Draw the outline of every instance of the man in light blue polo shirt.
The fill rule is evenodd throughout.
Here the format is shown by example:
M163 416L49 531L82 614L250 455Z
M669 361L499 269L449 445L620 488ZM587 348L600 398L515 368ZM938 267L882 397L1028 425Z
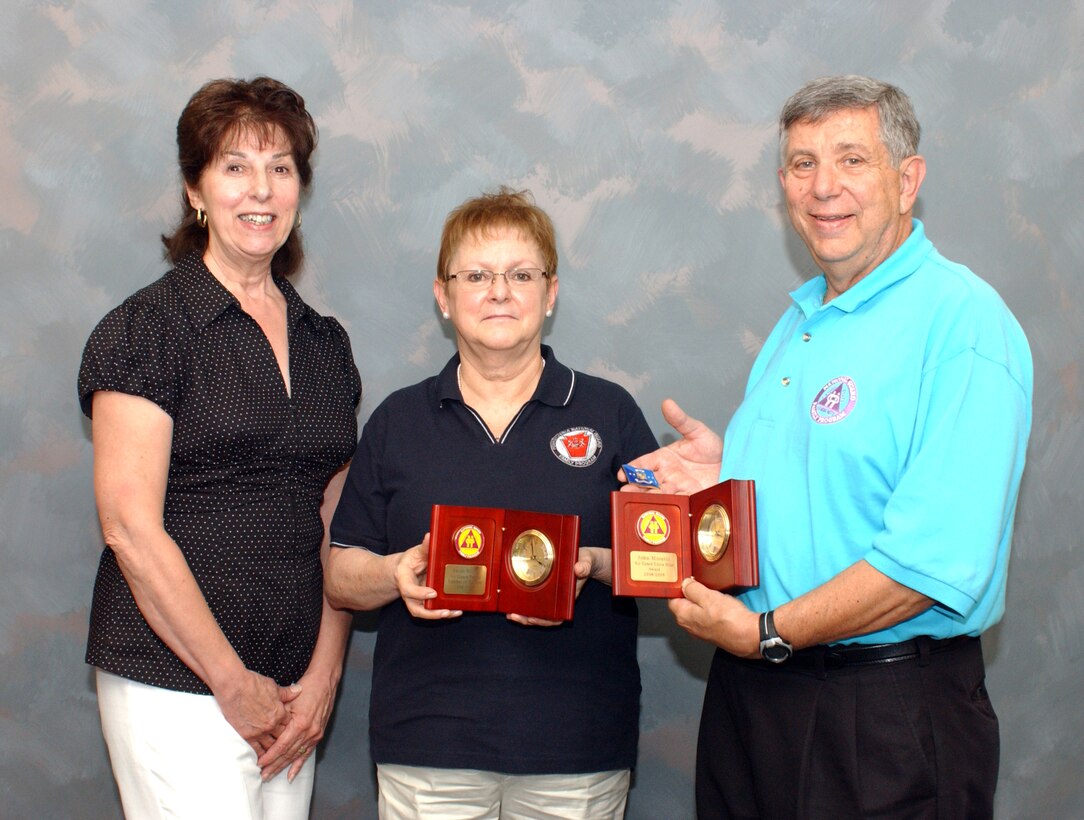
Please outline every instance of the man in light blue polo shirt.
M1032 364L1025 334L998 295L971 271L940 256L911 212L926 170L917 150L920 129L909 100L898 88L868 78L848 76L813 80L787 101L780 118L781 164L779 175L791 221L823 274L800 287L754 363L743 402L728 425L724 441L669 400L662 410L683 439L633 463L656 470L664 491L689 492L730 477L756 480L761 584L736 598L689 581L671 608L682 628L718 646L707 685L697 756L697 805L700 817L991 817L998 766L998 724L986 693L979 635L1002 616L1014 513L1031 422Z

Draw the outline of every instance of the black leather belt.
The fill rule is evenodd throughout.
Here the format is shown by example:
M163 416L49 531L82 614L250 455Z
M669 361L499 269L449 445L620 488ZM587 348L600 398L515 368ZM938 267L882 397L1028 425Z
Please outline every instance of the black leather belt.
M884 664L914 659L927 654L933 654L958 649L979 639L971 636L961 636L944 639L934 639L923 636L915 639L896 643L869 645L858 644L848 645L828 645L816 646L796 651L791 658L779 666L826 669L853 666Z

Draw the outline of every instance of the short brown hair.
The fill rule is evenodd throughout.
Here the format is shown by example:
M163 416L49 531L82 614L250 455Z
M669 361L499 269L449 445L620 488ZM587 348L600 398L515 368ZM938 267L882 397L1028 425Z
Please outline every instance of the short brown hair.
M534 203L531 193L527 190L517 191L502 185L495 193L484 193L461 204L448 215L443 228L437 264L437 279L447 282L452 257L466 238L470 236L490 237L497 229L505 228L517 231L536 243L543 257L544 265L551 281L556 277L558 262L554 226L548 215Z
M280 81L267 77L258 77L250 81L235 79L217 79L204 84L191 98L182 112L177 124L178 161L183 179L191 187L197 186L204 170L235 140L244 135L253 135L262 147L281 135L286 139L298 171L302 191L308 191L312 178L311 156L317 143L318 132L301 96ZM207 249L208 233L196 223L196 214L186 194L182 189L183 217L172 234L161 236L169 260L175 264L190 251L202 253ZM272 273L289 276L302 265L303 251L299 229L293 229L283 246L275 253L271 265Z

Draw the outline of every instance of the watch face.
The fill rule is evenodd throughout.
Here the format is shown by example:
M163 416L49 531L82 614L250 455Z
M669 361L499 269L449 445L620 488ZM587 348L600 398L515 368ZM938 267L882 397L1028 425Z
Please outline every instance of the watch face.
M729 542L731 531L731 525L729 516L725 508L719 504L712 504L706 508L700 518L697 528L697 545L700 553L707 562L717 562L725 553Z
M775 638L768 642L762 643L761 651L762 657L771 662L776 663L782 662L790 658L792 651L790 647L779 638Z
M536 529L529 529L517 536L511 546L509 557L512 574L519 581L529 587L537 586L546 580L552 571L555 557L555 551L552 543L546 535Z

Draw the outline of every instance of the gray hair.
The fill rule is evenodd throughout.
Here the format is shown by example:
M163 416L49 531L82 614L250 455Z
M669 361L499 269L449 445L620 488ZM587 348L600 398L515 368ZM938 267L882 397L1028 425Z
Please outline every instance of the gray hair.
M849 109L863 109L875 105L878 115L881 139L886 147L893 166L898 168L904 159L917 153L921 129L910 100L904 92L897 87L868 77L856 75L843 75L816 79L806 84L791 96L784 105L779 118L780 162L785 166L789 129L797 122L817 123L839 111Z

